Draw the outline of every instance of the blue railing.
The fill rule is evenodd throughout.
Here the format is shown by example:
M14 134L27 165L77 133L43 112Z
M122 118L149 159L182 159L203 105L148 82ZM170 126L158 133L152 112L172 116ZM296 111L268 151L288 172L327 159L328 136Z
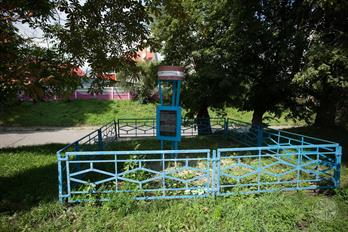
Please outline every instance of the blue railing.
M299 190L327 188L334 188L339 186L340 158L340 147L334 144L316 145L293 146L267 147L233 148L223 148L217 150L217 161L216 172L217 184L216 195L222 195L245 194L290 190Z
M61 201L76 202L103 200L109 199L111 194L126 192L132 193L136 199L161 199L201 197L227 195L256 193L289 190L299 190L329 188L337 188L340 184L341 147L336 143L329 141L275 129L254 127L247 123L229 119L218 118L211 120L208 130L214 135L220 135L233 140L246 147L191 150L111 151L106 151L108 144L127 137L134 137L155 136L156 131L154 119L122 119L116 120L98 129L78 140L57 151L58 165L59 197ZM207 125L199 125L198 120L184 119L182 129L183 136L194 136L198 134L198 126L201 130Z
M202 150L156 151L116 151L94 152L68 152L64 160L67 166L66 176L67 180L66 195L68 202L77 202L86 201L86 194L92 194L94 199L104 200L108 199L110 193L125 192L134 192L136 199L148 199L202 197L207 196L210 191L210 150Z
M130 119L118 119L116 122L118 130L117 131L118 137L137 137L156 136L156 118L144 118L140 119L132 118ZM227 119L221 118L213 118L209 119L210 124L206 124L202 123L196 119L184 118L182 119L181 136L194 136L198 135L198 128L204 131L210 130L213 135L217 135L218 133L222 133L228 129L225 126L227 122Z

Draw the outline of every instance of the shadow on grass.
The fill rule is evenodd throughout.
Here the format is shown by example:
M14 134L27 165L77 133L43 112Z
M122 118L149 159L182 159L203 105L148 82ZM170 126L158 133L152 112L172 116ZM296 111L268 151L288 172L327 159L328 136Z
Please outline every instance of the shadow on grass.
M41 203L46 202L57 201L58 197L57 182L57 165L55 152L65 144L49 144L51 145L33 146L28 146L17 148L0 149L0 156L2 156L2 164L0 167L13 170L1 170L0 177L0 212L5 213L12 213L16 211L22 211L29 210L33 207L37 206Z
M120 109L115 107L114 101L96 100L77 100L75 101L63 101L41 102L34 104L30 102L24 102L21 104L7 110L5 114L0 115L0 125L5 126L73 126L87 124L94 123L90 116L95 116L96 120L95 124L103 124L104 122L109 120L109 118L100 118L105 111L110 113L107 117L113 114L117 114ZM100 123L97 123L99 119Z
M333 128L328 128L308 127L296 127L292 128L285 129L283 130L288 131L301 134L315 137L328 140L330 141L339 143L342 148L342 163L346 166L348 166L348 130L344 128L339 127Z
M42 203L57 201L58 197L57 166L56 151L65 146L63 144L47 144L49 145L27 146L16 148L10 148L0 149L0 183L0 212L6 213L10 213L29 210L33 207L35 207ZM182 149L205 148L205 149L220 146L233 146L234 144L229 141L219 137L198 137L194 139L188 138L183 139L182 145ZM110 144L106 150L136 150L159 149L159 142L154 138L150 139L124 141L114 144Z

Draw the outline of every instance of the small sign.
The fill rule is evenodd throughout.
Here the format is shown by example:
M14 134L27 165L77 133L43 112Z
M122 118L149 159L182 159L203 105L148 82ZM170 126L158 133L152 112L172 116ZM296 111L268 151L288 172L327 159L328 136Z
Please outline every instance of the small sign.
M176 126L177 120L177 111L169 110L161 110L160 113L160 135L163 136L176 136L176 130L177 124Z
M162 140L173 141L180 141L181 139L181 108L177 106L158 106L157 109L157 135L158 139Z

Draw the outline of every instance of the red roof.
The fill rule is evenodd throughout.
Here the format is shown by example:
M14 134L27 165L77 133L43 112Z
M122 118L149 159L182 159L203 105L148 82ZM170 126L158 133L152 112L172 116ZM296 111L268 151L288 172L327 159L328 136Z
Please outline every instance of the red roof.
M115 73L106 73L102 74L97 74L98 79L99 78L103 78L104 79L116 81L117 80L116 75Z
M148 48L147 50L146 48L142 50L137 52L136 55L135 59L137 62L142 61L150 61L154 59L154 53L152 53Z
M79 67L77 67L73 69L72 72L78 76L81 77L85 76L87 74Z

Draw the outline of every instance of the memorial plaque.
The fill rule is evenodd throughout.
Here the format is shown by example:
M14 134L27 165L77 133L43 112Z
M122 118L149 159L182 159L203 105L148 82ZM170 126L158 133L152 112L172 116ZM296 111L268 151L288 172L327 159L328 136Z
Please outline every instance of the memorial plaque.
M162 110L159 112L160 118L160 123L159 121L160 129L160 136L169 136L176 137L177 135L177 111L175 110Z
M176 106L157 106L156 115L157 115L156 134L158 139L164 141L181 141L181 108Z

